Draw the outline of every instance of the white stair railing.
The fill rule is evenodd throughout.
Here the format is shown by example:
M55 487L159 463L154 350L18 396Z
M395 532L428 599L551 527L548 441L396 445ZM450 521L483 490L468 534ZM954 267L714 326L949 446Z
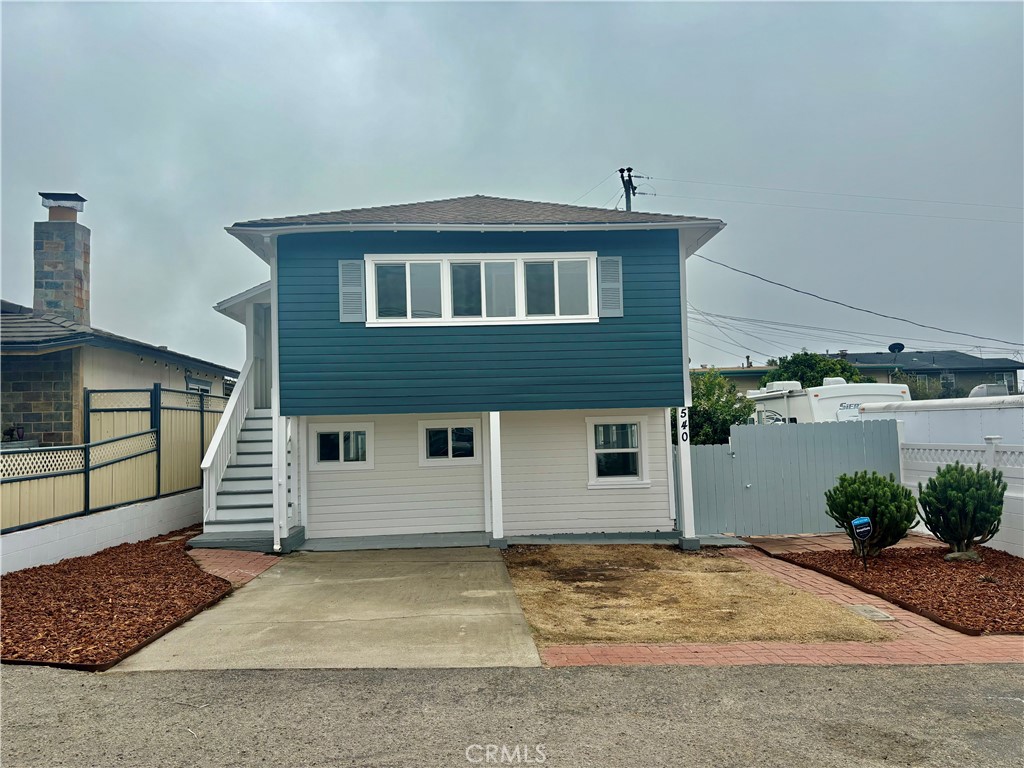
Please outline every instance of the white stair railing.
M204 509L203 519L204 523L216 514L216 506L217 490L223 478L231 456L235 453L241 429L253 402L253 385L250 375L253 360L249 359L245 363L211 440L209 447L202 461Z

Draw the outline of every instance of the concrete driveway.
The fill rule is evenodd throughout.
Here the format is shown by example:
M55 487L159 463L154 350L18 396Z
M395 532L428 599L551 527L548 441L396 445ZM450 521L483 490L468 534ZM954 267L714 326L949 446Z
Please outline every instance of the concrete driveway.
M315 668L394 668L523 667L540 666L540 659L499 551L485 548L440 549L294 553L232 595L115 667L112 672L155 670Z

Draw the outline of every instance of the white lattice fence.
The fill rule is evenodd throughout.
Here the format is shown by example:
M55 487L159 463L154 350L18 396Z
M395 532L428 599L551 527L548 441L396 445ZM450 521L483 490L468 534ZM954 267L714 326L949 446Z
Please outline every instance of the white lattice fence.
M903 484L917 494L919 483L926 484L929 478L934 477L938 468L957 461L972 466L979 464L986 467L993 466L1001 471L1008 486L1004 501L1003 515L999 533L986 545L1024 558L1024 446L1014 445L996 445L993 450L984 445L902 443L901 454ZM922 533L928 533L920 523L916 530Z

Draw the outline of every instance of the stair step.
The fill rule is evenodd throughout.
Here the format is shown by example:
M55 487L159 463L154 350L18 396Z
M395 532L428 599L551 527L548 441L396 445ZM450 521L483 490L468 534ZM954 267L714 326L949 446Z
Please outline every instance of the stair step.
M253 409L249 411L247 415L256 418L272 418L272 410L268 408L264 409Z
M254 506L259 507L268 504L272 505L273 497L272 489L268 483L265 489L254 490L227 491L219 490L217 494L217 504L219 508L223 505L227 507L246 506Z
M273 522L272 518L242 518L238 520L207 520L204 526L204 530L210 532L234 532L273 531Z

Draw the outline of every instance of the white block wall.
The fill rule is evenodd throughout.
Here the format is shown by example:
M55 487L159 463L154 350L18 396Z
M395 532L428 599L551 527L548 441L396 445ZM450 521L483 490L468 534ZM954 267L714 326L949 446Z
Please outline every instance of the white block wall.
M674 529L674 517L670 507L669 484L672 469L668 466L664 409L620 410L503 412L501 416L501 435L504 529L507 536L537 534L565 533L666 531ZM586 417L606 416L611 413L633 416L646 416L650 488L589 489L589 456Z
M158 499L125 506L97 513L7 534L0 537L0 574L45 564L54 563L67 558L93 554L103 549L124 543L139 541L202 522L202 490L196 490Z

